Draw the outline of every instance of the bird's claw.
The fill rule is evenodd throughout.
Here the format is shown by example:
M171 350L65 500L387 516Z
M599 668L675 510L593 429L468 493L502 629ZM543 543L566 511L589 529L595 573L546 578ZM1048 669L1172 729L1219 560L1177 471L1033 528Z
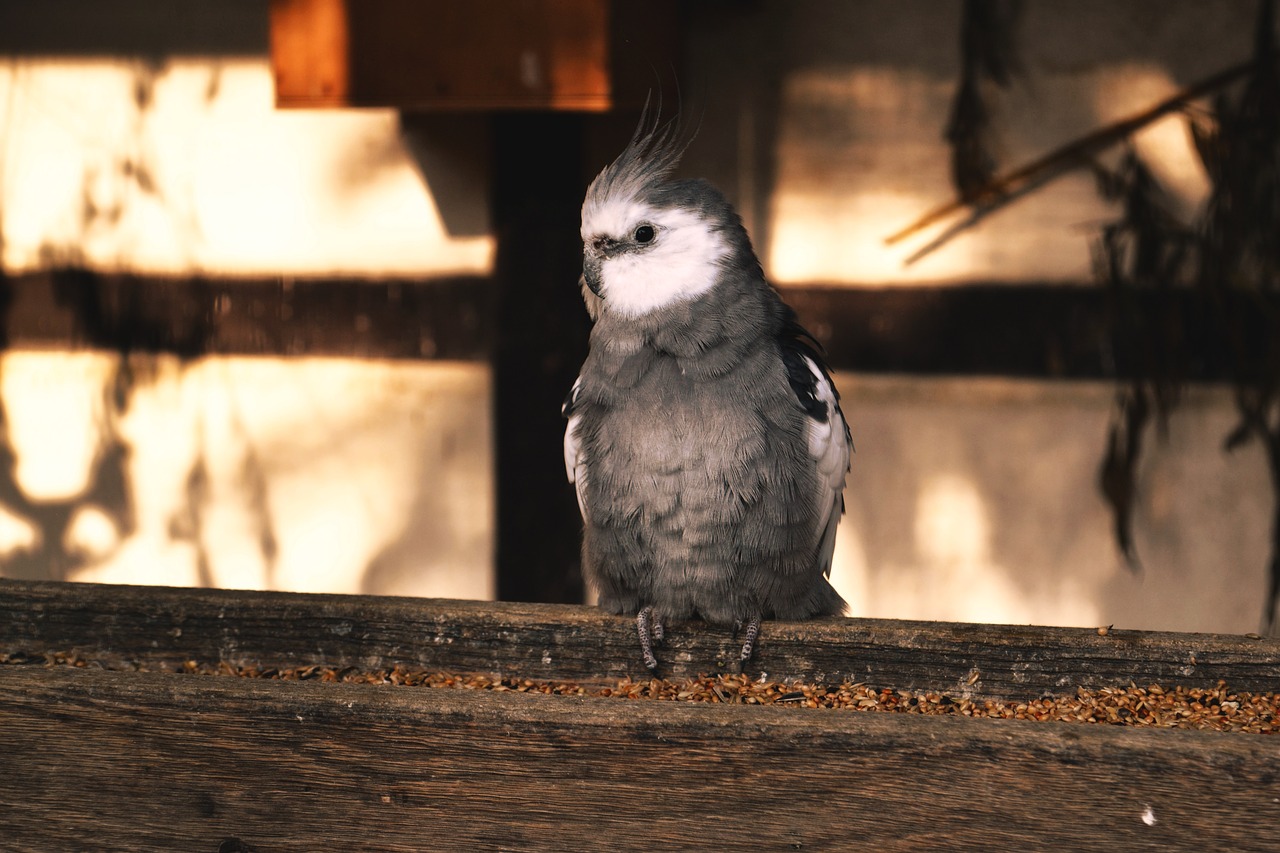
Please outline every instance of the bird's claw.
M754 651L754 647L760 631L761 623L760 617L753 617L746 624L743 644L740 656L740 663L744 664L752 658Z
M637 631L641 645L642 657L646 667L651 671L657 671L658 661L653 650L653 646L661 644L665 636L665 629L661 617L654 618L652 607L645 607L638 612L636 619Z

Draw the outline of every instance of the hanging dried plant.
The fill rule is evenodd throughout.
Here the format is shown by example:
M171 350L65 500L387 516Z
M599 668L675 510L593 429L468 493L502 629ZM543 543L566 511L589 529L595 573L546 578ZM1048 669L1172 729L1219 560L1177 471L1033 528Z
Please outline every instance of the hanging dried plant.
M1224 442L1229 451L1253 439L1260 442L1266 455L1274 494L1272 538L1268 591L1263 614L1264 630L1274 634L1280 588L1280 300L1280 151L1280 78L1275 45L1275 16L1273 0L1260 0L1253 69L1238 98L1219 97L1210 122L1193 125L1195 144L1213 184L1199 238L1200 259L1198 281L1218 315L1217 319L1229 332L1232 378L1235 401L1240 420Z
M912 256L912 261L938 248L991 213L1073 169L1090 168L1098 175L1100 193L1121 205L1120 217L1102 228L1093 246L1096 277L1109 293L1111 342L1126 379L1119 389L1098 482L1112 512L1116 542L1133 568L1139 565L1132 532L1137 468L1149 428L1166 426L1188 375L1185 336L1192 323L1229 347L1229 369L1239 421L1223 442L1228 451L1256 439L1264 447L1274 492L1272 542L1263 624L1268 634L1280 631L1280 367L1280 105L1280 69L1277 64L1274 0L1259 0L1253 59L1211 76L1133 116L1069 142L1032 162L997 176L991 150L990 112L982 96L981 80L1007 81L1010 65L989 58L1013 54L992 48L1010 38L1007 24L990 17L999 4L972 0L965 4L962 38L963 72L948 128L957 198L930 211L886 239L893 244L964 209L969 216ZM1102 168L1095 157L1153 122L1217 92L1215 103L1208 115L1189 115L1192 136L1212 185L1203 217L1192 227L1181 225L1144 163L1129 149L1114 172ZM1213 315L1192 319L1177 312L1177 299L1140 299L1143 294L1195 287L1201 290ZM1222 91L1243 79L1245 85L1234 98Z
M961 21L961 76L945 135L952 149L952 178L959 195L969 203L981 203L984 188L990 184L996 173L997 160L990 106L987 102L987 91L991 86L1008 87L1020 67L1014 33L1021 6L1017 0L964 0Z
M1119 390L1110 425L1106 451L1099 475L1099 485L1112 513L1116 540L1132 569L1140 566L1131 528L1137 490L1137 467L1153 411L1162 432L1179 398L1187 372L1183 357L1182 318L1175 313L1173 300L1138 300L1140 291L1165 292L1189 285L1195 235L1170 212L1169 199L1133 149L1128 149L1114 173L1097 167L1101 194L1120 204L1121 215L1103 228L1094 245L1095 277L1108 289L1108 317L1114 358L1131 376Z

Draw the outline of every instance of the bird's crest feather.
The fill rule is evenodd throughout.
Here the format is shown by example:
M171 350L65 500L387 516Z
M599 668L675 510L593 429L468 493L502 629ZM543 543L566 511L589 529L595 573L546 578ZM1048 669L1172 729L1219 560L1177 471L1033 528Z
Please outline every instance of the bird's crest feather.
M647 193L661 185L675 169L691 139L685 139L677 117L664 122L660 118L661 106L652 107L647 98L638 124L628 144L613 162L600 172L588 189L583 209L600 206L611 200L642 200Z

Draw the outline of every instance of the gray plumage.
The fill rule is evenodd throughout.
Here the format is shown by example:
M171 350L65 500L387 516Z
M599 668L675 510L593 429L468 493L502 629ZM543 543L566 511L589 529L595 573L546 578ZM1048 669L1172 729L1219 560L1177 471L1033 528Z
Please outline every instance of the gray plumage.
M713 624L748 626L742 659L749 659L761 618L800 619L843 612L845 604L827 580L851 446L835 390L812 340L765 279L741 221L721 194L707 182L670 179L682 151L671 128L662 129L643 121L629 145L590 185L583 208L583 298L594 321L590 351L566 403L565 464L584 519L582 566L604 609L636 615L644 662L654 669L653 643L662 641L664 620L699 617Z

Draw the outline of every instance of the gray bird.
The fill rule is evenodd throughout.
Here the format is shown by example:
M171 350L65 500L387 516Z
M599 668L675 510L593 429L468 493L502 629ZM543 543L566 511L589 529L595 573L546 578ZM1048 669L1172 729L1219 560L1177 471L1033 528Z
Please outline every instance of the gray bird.
M643 659L651 670L658 666L653 647L662 641L666 620L700 617L710 624L745 626L741 660L750 660L762 618L801 619L844 612L845 603L828 580L852 444L833 383L813 340L767 281L739 217L721 193L704 180L674 180L670 177L683 152L675 126L644 118L624 151L590 183L582 209L583 297L593 325L588 356L566 401L565 464L584 522L581 564L604 610L635 615Z

